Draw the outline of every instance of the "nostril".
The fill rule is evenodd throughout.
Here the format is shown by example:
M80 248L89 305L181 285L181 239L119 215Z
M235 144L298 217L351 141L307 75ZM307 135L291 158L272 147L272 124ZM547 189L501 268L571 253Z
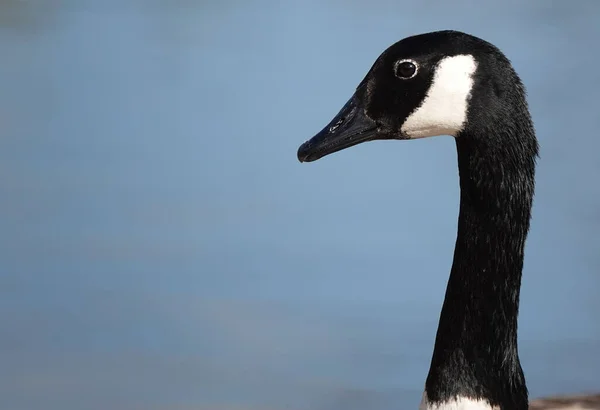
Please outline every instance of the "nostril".
M343 118L342 116L336 123L330 127L329 128L329 133L331 133L335 131L345 120L344 116Z

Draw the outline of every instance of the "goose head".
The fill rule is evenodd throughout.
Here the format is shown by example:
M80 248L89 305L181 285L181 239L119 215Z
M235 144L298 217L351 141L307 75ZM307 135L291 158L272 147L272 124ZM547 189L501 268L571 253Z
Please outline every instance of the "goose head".
M397 139L402 140L447 135L459 138L466 135L490 138L490 128L502 127L502 122L519 111L527 111L523 87L508 59L493 45L476 37L456 31L439 31L409 37L395 43L379 56L350 99L328 125L311 139L300 146L297 155L300 162L311 162L330 154L367 141Z

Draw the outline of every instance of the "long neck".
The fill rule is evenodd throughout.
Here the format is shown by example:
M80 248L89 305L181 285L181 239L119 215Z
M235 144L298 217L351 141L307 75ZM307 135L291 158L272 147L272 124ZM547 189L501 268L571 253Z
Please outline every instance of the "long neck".
M517 340L517 320L525 241L528 232L534 187L534 174L537 143L534 136L524 142L496 139L478 138L465 134L456 138L460 178L461 196L458 232L453 263L442 310L430 369L426 383L426 393L431 408L462 399L474 401L485 408L521 410L528 408L527 390L518 355Z

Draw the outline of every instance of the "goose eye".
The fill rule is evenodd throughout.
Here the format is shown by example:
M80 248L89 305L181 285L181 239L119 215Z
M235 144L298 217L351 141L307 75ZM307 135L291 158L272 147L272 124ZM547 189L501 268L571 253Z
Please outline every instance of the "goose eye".
M409 79L415 76L417 72L417 67L416 63L410 60L401 60L396 64L396 68L395 72L396 76L402 79Z

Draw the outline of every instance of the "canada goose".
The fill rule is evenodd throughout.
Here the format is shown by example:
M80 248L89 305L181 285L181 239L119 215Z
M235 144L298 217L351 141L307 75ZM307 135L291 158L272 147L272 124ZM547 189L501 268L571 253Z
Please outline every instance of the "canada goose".
M524 86L509 61L499 49L484 40L456 31L440 31L408 37L394 44L381 54L347 103L326 127L298 149L299 162L310 162L366 141L393 139L403 140L445 135L455 136L461 190L458 229L453 262L438 326L434 349L420 410L523 410L529 407L527 387L519 359L517 343L517 319L525 243L530 223L538 145L528 107Z

